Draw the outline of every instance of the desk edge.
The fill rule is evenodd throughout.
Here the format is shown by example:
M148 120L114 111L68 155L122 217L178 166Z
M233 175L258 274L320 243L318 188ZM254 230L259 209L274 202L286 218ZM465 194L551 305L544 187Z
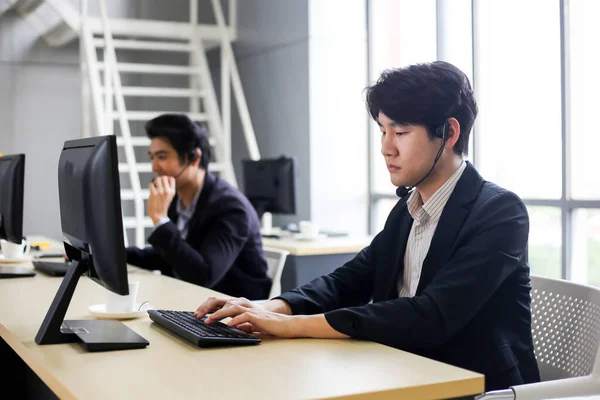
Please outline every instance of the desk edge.
M426 384L407 388L389 389L376 392L360 393L350 395L336 396L327 399L330 400L357 400L367 398L370 400L387 400L398 399L400 395L402 398L419 399L431 399L444 398L447 393L448 385L452 385L453 387L460 386L457 391L453 393L453 397L475 395L483 393L485 389L485 380L484 375L478 374L480 376L464 379L458 382L441 382L434 384Z
M49 388L59 399L77 399L77 397L67 388L61 383L59 379L48 370L42 364L19 339L19 338L8 329L4 325L0 324L0 336L17 354Z

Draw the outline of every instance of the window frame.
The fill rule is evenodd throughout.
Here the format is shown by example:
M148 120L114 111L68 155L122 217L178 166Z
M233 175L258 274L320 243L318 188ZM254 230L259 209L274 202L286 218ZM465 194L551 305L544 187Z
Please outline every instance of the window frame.
M572 161L571 157L570 106L570 82L569 19L569 12L570 0L558 0L560 20L561 102L562 121L561 126L561 199L533 198L523 198L524 203L528 206L539 206L556 208L560 210L561 220L561 278L566 279L571 279L572 273L573 225L575 212L579 209L600 209L600 199L578 200L572 198L570 183ZM376 134L373 128L373 124L369 124L368 148L369 182L369 202L368 231L371 235L375 233L373 229L375 214L378 201L388 199L398 199L394 194L378 193L373 191L373 164L374 150L372 144L372 135ZM477 23L476 19L478 2L483 0L471 0L472 63L473 86L475 93L477 89L478 79ZM372 0L365 0L367 9L367 44L368 58L367 75L371 76L372 43L370 13ZM439 60L444 49L440 48L439 32L440 20L440 11L445 0L436 0L436 36L437 56ZM478 143L476 134L477 124L475 124L471 136L473 152L471 158L474 165L478 166Z

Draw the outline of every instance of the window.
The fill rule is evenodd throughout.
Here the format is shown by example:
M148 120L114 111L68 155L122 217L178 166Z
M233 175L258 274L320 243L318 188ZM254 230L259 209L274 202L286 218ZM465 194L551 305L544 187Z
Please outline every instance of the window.
M530 222L529 249L529 261L531 273L556 278L561 278L562 273L561 260L562 249L561 222L561 212L560 208L539 206L527 206L528 210Z
M481 174L487 179L517 193L522 197L557 199L561 197L561 102L560 15L557 1L539 0L505 0L501 1L479 1L476 8L477 56L475 91L480 110L476 125L477 143L477 165ZM531 30L531 22L535 20L536 28Z
M570 157L572 161L570 172L572 198L586 200L600 200L600 177L597 158L600 147L600 131L598 127L598 112L600 108L600 76L597 70L597 66L600 61L600 25L597 20L600 16L600 2L593 0L571 0L570 5L569 35L570 71L570 120Z
M442 59L453 63L461 68L471 79L472 73L471 0L454 0L450 3L438 0L370 0L368 4L369 8L369 59L370 81L374 82L384 69L400 67L419 62L428 62ZM371 232L376 232L382 229L389 212L398 199L395 194L396 188L392 185L380 151L380 131L375 122L370 123L370 161L371 197L372 203L370 219Z
M436 59L436 0L378 0L369 2L370 55L369 59L370 81L375 81L385 69L404 66L423 61L431 61ZM371 120L370 131L371 186L374 193L390 196L395 196L395 187L391 184L389 175L380 151L380 131L375 122ZM377 226L386 218L380 219L386 213L378 211ZM378 210L391 208L377 205Z
M600 107L600 77L595 70L600 61L600 0L443 0L418 2L370 0L370 68L372 81L385 67L396 67L419 61L446 60L455 64L471 78L480 110L471 138L470 158L485 178L517 193L526 203L530 218L529 257L532 273L600 286L600 175L597 164L600 135L596 116ZM371 149L371 227L373 233L381 229L397 199L380 156L378 129L373 125ZM390 21L402 22L402 29Z

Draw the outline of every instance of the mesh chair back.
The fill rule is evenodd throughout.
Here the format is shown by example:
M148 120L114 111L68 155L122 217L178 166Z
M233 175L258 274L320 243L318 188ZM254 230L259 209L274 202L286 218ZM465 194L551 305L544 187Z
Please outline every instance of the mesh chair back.
M536 357L540 371L542 381L590 375L596 363L600 363L600 354L598 350L600 339L600 290L595 288L563 280L556 280L532 275L532 331ZM600 372L600 367L596 370Z
M282 273L286 260L287 256L289 252L285 250L270 248L263 248L265 258L267 262L268 269L267 274L272 280L272 286L269 295L269 299L281 294L281 277Z

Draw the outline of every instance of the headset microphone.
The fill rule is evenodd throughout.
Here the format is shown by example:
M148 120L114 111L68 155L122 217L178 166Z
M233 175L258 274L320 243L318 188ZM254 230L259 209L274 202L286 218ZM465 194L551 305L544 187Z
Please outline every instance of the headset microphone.
M173 178L176 179L183 174L187 168L191 165L191 163L195 161L197 154L194 148L188 153L188 160L186 161L186 165L182 168L180 172L176 174ZM154 177L151 182L155 182L153 181L158 177Z
M190 161L186 162L185 168L184 166L181 171L174 176L172 177L175 179L176 179L184 173L182 172L186 172L184 171L189 167L190 163Z
M401 186L397 188L396 193L398 197L402 198L412 191L414 187L415 187L425 180L432 172L440 158L445 145L447 139L448 127L448 122L446 121L438 127L435 132L435 136L442 138L442 143L435 158L432 166L426 175L413 185L409 187Z

